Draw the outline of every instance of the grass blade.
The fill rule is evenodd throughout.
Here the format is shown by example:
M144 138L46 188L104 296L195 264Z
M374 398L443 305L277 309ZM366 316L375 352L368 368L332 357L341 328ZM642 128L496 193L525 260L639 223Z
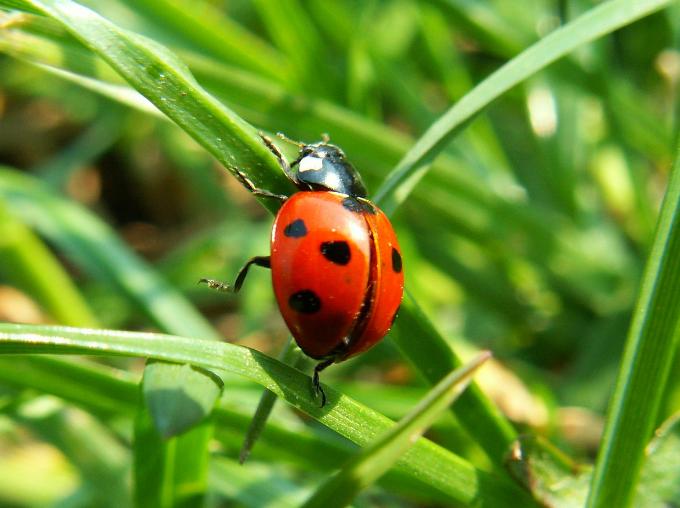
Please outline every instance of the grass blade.
M78 326L97 326L97 320L84 299L67 273L43 243L21 222L8 211L4 199L0 198L0 260L0 271L5 279L30 291L53 317L63 324Z
M362 490L373 483L389 469L398 458L416 442L429 427L458 397L466 388L476 370L491 356L489 352L485 352L464 366L452 372L436 385L419 404L387 432L365 448L345 465L338 474L332 477L321 486L303 506L307 508L346 506Z
M594 472L588 507L595 508L612 506L627 507L632 502L644 455L644 449L652 434L680 335L680 306L678 302L678 289L680 285L680 178L680 157L677 157L673 168L659 218L654 242L647 262L613 396L610 402L604 436Z
M243 444L239 454L239 463L242 464L246 461L252 449L263 430L266 424L277 399L276 395L269 390L265 390L262 395L244 438ZM281 353L279 359L283 363L297 368L303 358L302 353L297 347L292 337L289 337L288 341Z
M429 128L402 159L375 194L375 200L388 215L403 202L427 171L431 162L446 146L451 139L470 121L495 99L536 72L582 45L628 24L670 4L670 0L643 0L635 2L628 0L613 0L601 4L572 22L556 30L518 55L479 84L452 107Z
M342 435L363 446L369 443L394 424L391 420L328 387L324 387L328 400L327 406L321 409L310 394L310 378L300 372L256 351L226 343L189 339L168 335L58 327L0 324L0 354L79 354L113 356L119 355L148 357L175 363L187 363L214 371L224 370L253 380ZM421 439L396 463L398 469L436 489L453 501L463 504L477 503L481 506L504 506L514 504L534 506L532 499L525 491L501 476L477 470L466 461L425 439Z
M408 360L431 385L435 385L451 371L464 364L407 292L399 312L399 316L390 335L392 339ZM500 465L516 436L516 431L495 405L474 383L470 388L462 394L458 403L452 410L461 423L476 440L495 464ZM423 340L413 341L416 336Z
M166 48L153 41L118 27L91 10L69 0L25 0L23 4L39 11L61 23L67 30L104 60L138 91L190 135L228 169L233 170L239 167L250 167L249 176L255 184L277 193L284 193L290 189L273 155L258 137L255 129L200 87L184 64ZM278 203L265 202L265 206L274 211Z
M36 180L5 167L0 167L0 195L6 198L17 216L34 227L56 244L76 263L93 276L109 280L123 290L160 329L176 334L190 334L206 338L218 339L218 335L204 318L175 290L160 277L125 245L105 223L79 206L60 197L53 191Z

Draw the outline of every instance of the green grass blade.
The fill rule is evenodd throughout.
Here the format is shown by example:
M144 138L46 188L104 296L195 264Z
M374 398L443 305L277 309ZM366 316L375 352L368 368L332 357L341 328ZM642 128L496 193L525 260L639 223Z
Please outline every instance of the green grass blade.
M366 445L394 424L389 419L328 387L324 387L328 400L327 406L321 409L311 394L310 378L296 370L253 350L231 344L196 340L167 335L57 327L0 324L0 354L80 354L114 356L118 355L150 357L170 362L187 363L214 371L225 370L257 382L330 428L360 445ZM533 507L532 499L521 489L503 477L477 470L469 463L425 439L421 439L397 463L397 468L436 489L453 501L464 504L477 503L481 506L501 506L516 503Z
M283 55L268 44L225 15L224 12L208 1L182 0L122 0L137 13L143 14L147 20L146 26L158 24L165 30L171 30L174 40L183 39L193 47L216 56L222 60L233 63L280 81L284 81L290 77L291 70Z
M73 258L93 273L108 278L125 292L160 328L178 333L191 333L203 339L217 339L218 335L210 325L182 295L168 284L140 259L101 221L77 205L57 196L54 192L28 177L12 170L1 170L0 191L18 214L24 215L27 222L36 221L38 226ZM204 373L185 368L172 378L176 385L202 387L199 398L192 398L181 392L173 392L176 396L163 398L164 408L156 407L156 414L162 413L165 419L175 419L166 425L174 429L184 429L201 420L210 412L219 393L213 389L214 381ZM154 477L164 471L176 471L169 467L157 468L150 465L142 469ZM198 428L176 439L196 439L196 434L211 434L204 428ZM207 449L192 448L191 453L207 457ZM184 462L194 462L202 459L185 457ZM148 453L137 456L142 458L154 456ZM194 407L201 408L202 412L189 411ZM207 475L207 469L194 473ZM173 366L160 366L161 371L166 367L172 371ZM187 414L193 415L193 420L187 421ZM197 484L202 484L204 479L197 478ZM205 403L205 398L211 398L211 402ZM150 481L148 476L142 484Z
M671 4L670 0L642 0L635 2L628 0L613 0L601 4L572 22L556 30L518 55L479 84L452 107L429 128L402 159L375 194L375 201L389 214L403 202L427 171L431 162L444 149L451 139L470 121L495 99L536 72L580 46Z
M435 385L451 371L460 367L463 363L447 342L439 333L411 296L407 292L399 312L398 318L390 336L397 346L408 360L431 385ZM463 393L452 411L470 434L485 451L491 460L498 465L502 464L504 458L516 436L515 430L494 404L474 383L470 388ZM418 342L412 339L420 336Z
M122 289L158 327L171 333L196 335L202 338L218 339L218 335L209 324L182 295L171 287L125 245L105 223L78 205L70 202L36 180L8 168L0 167L0 194L6 199L18 217L35 227L44 235L54 242L76 263L93 276L107 279Z
M92 413L106 416L131 414L138 403L139 393L136 376L92 362L83 362L68 358L63 358L40 355L18 357L4 356L0 357L0 379L3 384L29 388L54 395L77 405Z
M4 199L0 198L0 260L0 272L5 280L11 282L24 289L29 291L51 316L63 324L75 326L97 326L97 320L72 280L47 247L27 227L8 211Z
M304 504L304 508L339 507L346 506L362 490L373 483L389 469L400 456L414 444L441 414L445 410L455 401L468 385L473 374L491 355L486 351L464 366L452 372L436 385L409 413L387 432L365 448L345 465L338 474L326 481Z
M111 417L132 418L136 413L139 396L138 377L123 371L88 362L78 361L68 358L43 355L21 356L0 356L0 381L3 385L30 389L59 397L107 420ZM281 461L325 474L350 456L351 448L338 440L336 436L297 426L291 428L287 420L270 419L260 438L262 442L261 454L263 459ZM241 443L243 434L252 420L252 415L248 409L228 403L216 408L214 414L218 440L223 442L231 438L231 450L236 454ZM391 471L379 481L387 488L419 498L446 503L451 499L434 490L426 488L413 477L406 476L404 472Z
M680 176L680 157L677 157L670 177L658 223L654 242L647 262L613 396L610 402L604 436L596 464L588 506L594 508L614 506L627 507L632 502L644 455L644 449L650 438L658 418L658 412L680 336L680 307L678 297L680 285Z
M23 3L37 9L59 22L73 35L105 61L137 90L190 135L228 169L234 170L240 167L250 168L249 176L255 184L277 193L284 193L290 189L273 155L261 141L252 127L199 86L184 64L166 48L153 41L118 27L89 9L68 0L28 0ZM264 205L275 211L277 203L268 202Z
M275 394L268 390L264 390L247 431L239 455L239 463L242 464L246 461L252 449L263 430L268 420L277 398ZM283 363L297 368L304 358L292 337L289 338L281 353L279 359Z

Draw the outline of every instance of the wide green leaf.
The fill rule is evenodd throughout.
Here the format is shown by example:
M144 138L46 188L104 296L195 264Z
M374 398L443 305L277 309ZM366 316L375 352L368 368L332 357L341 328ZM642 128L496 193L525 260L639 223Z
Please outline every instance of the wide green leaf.
M183 433L212 412L216 401L220 396L223 384L221 379L207 371L201 371L205 375L188 377L184 370L195 370L191 365L166 364L151 362L145 368L142 383L142 389L149 412L156 428L163 438L168 438Z

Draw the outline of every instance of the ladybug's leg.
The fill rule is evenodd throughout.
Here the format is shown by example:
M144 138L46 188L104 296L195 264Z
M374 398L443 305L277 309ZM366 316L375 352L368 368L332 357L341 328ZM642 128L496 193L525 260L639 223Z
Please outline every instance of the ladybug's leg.
M283 202L287 200L288 196L280 194L276 194L266 190L256 187L254 183L239 169L235 169L235 175L240 182L245 186L248 191L255 195L260 196L277 199Z
M257 256L250 259L239 271L236 277L236 279L233 285L210 279L203 278L198 283L206 283L211 289L215 289L221 291L237 293L241 288L248 272L249 267L254 264L255 265L267 268L271 268L270 260L270 256Z
M285 159L283 155L279 149L272 141L272 140L261 132L260 131L259 135L262 140L267 147L274 155L287 178L297 185L298 183L294 173L291 168L291 166Z
M324 391L320 384L319 377L319 373L326 368L332 364L336 360L334 358L330 358L323 361L316 365L314 369L313 376L313 382L312 382L316 397L321 396L321 407L324 407L326 403L326 396Z

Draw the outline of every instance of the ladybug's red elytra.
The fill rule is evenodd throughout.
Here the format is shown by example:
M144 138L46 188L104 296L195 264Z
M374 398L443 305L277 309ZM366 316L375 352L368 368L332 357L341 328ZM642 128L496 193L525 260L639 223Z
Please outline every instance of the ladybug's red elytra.
M202 278L211 288L239 292L251 264L271 268L274 293L281 313L296 342L305 354L319 361L314 370L313 387L322 398L321 407L325 405L326 397L319 383L319 372L333 363L341 361L367 350L383 338L392 325L402 299L404 278L401 254L397 238L389 221L383 212L367 199L367 191L359 175L339 148L325 141L301 146L298 158L289 165L269 137L260 136L277 158L283 171L300 191L289 197L259 189L241 173L237 172L239 179L254 194L278 199L283 203L275 219L272 231L270 256L258 256L249 260L238 273L233 286Z

